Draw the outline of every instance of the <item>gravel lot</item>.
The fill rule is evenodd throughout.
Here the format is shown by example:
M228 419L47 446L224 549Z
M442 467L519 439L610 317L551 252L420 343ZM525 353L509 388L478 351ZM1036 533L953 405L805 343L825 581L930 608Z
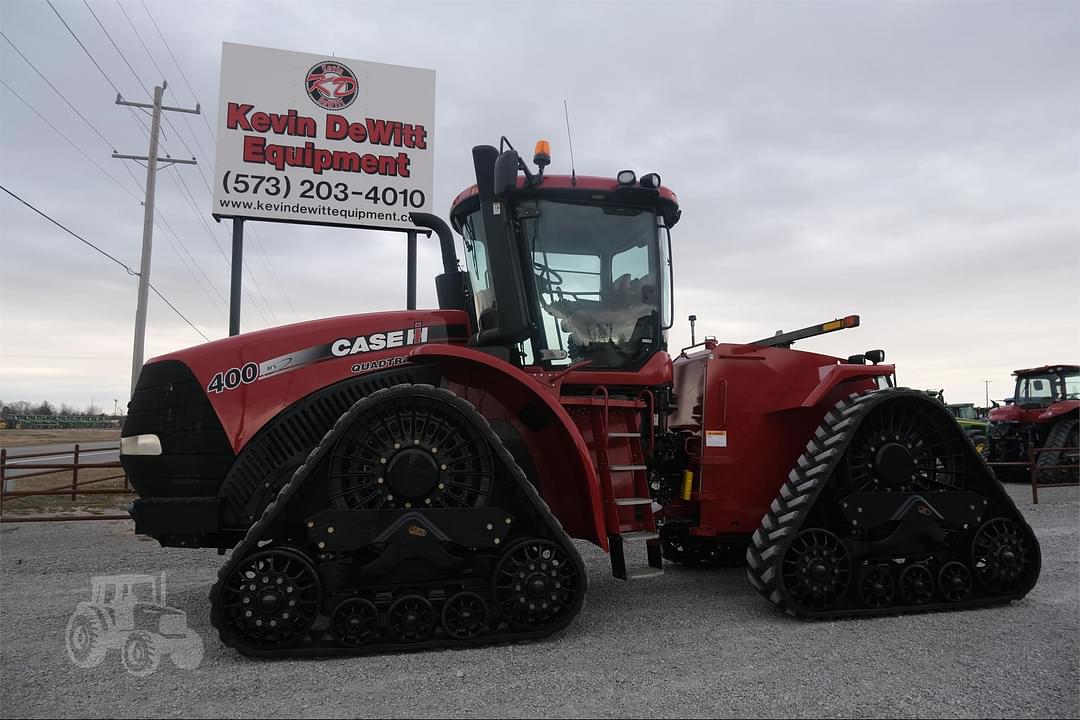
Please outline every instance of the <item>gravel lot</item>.
M1074 717L1080 714L1080 556L1077 490L1045 489L1036 507L1022 485L1009 487L1041 538L1044 568L1038 587L1021 602L997 609L856 621L798 622L777 613L751 590L741 570L688 570L669 565L665 576L626 584L611 577L606 555L588 545L582 547L592 583L584 611L565 633L551 641L479 649L312 661L251 661L222 646L209 626L207 592L221 560L213 551L165 550L132 535L129 522L10 525L0 530L0 713L3 717L150 716L696 716ZM66 624L78 601L88 599L91 575L168 572L168 604L187 611L189 625L202 634L207 652L195 671L180 671L167 662L146 679L128 675L112 650L98 669L82 670L68 662L64 638Z

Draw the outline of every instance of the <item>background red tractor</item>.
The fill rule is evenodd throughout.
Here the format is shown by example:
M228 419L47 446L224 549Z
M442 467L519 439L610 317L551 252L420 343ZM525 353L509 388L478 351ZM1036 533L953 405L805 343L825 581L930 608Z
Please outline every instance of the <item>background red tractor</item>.
M1013 374L1016 378L1014 396L1005 401L1005 407L994 407L990 412L990 439L989 458L991 462L1015 462L1028 460L1027 448L1030 443L1037 448L1059 448L1036 454L1036 477L1038 482L1055 482L1077 477L1077 468L1051 468L1051 466L1078 465L1076 448L1080 445L1080 365L1046 365L1040 367L1017 370Z
M450 228L435 216L414 213L413 222L436 231L445 271L435 279L440 309L344 316L250 333L151 359L142 370L123 431L122 460L140 497L131 507L137 530L167 545L233 548L212 591L212 620L225 643L251 655L332 654L465 645L544 637L570 624L582 605L588 578L573 537L609 551L614 575L628 580L663 573L663 559L696 564L738 553L747 559L749 580L769 602L796 616L851 616L966 608L1009 601L1027 594L1038 578L1041 551L1031 530L947 410L921 392L892 387L893 368L878 349L841 358L789 349L797 340L859 324L855 316L744 344L708 342L669 355L666 332L672 323L671 229L681 216L676 197L655 175L621 171L616 177L544 176L549 156L538 148L535 171L506 144L473 148L476 183L453 200L451 222L463 237L468 271L460 271Z

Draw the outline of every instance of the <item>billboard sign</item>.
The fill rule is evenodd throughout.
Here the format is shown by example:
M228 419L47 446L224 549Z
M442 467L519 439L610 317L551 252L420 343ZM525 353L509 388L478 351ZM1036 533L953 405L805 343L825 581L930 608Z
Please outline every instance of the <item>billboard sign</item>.
M398 230L415 229L408 219L410 211L432 211L435 71L229 43L223 43L213 204L213 216Z

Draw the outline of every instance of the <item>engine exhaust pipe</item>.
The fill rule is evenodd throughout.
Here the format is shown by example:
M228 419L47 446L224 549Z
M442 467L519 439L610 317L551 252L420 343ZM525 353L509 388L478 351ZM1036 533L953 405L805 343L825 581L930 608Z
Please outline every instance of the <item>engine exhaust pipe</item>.
M434 231L438 237L441 249L443 269L446 273L457 272L459 263L456 254L453 237L449 226L438 216L430 213L412 212L409 218L414 225Z

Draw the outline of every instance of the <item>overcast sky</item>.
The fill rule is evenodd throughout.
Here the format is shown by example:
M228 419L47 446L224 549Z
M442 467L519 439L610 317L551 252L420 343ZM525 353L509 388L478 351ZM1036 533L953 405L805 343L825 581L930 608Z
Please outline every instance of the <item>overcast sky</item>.
M454 194L472 183L470 147L508 137L526 152L539 137L552 141L552 173L570 171L562 102L568 102L578 174L612 175L622 168L658 172L679 197L684 216L674 231L677 324L670 337L673 349L688 342L687 313L698 314L698 332L740 342L851 313L861 314L863 327L795 346L844 356L882 346L905 386L944 388L947 400L983 403L986 379L994 399L1011 394L1010 371L1020 367L1080 360L1080 7L1077 2L822 3L646 2L413 3L127 2L53 0L53 6L127 100L150 101L142 87L168 80L167 104L202 107L206 118L174 115L163 145L175 157L196 155L201 167L179 166L159 173L152 283L207 337L227 335L229 231L209 218L221 44L226 41L435 69L435 212L445 217ZM146 154L147 135L47 2L1 1L0 184L135 269L139 267L144 169L109 158L112 151ZM124 406L129 381L137 280L4 193L0 198L0 399ZM244 331L298 320L404 307L404 235L249 222ZM151 297L146 357L202 342L202 338L159 299ZM419 306L436 305L432 278L439 270L438 248L421 240ZM99 137L14 50L15 46L106 139Z

